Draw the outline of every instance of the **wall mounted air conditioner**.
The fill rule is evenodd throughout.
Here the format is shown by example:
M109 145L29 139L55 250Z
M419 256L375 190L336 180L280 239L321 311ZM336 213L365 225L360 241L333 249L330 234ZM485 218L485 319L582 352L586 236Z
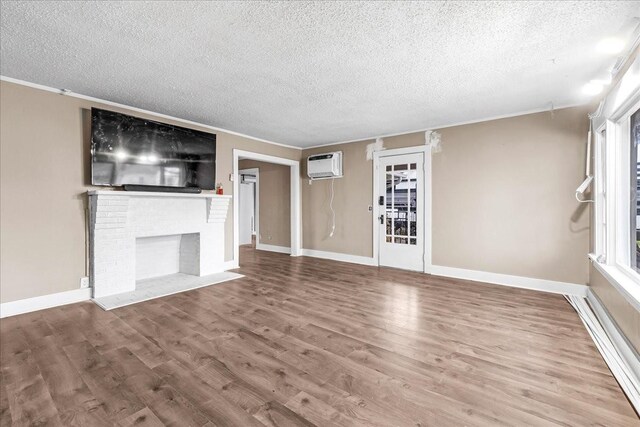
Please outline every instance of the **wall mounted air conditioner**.
M333 152L331 153L326 153L309 156L307 160L307 174L310 179L321 179L342 177L343 173L342 162L342 152Z

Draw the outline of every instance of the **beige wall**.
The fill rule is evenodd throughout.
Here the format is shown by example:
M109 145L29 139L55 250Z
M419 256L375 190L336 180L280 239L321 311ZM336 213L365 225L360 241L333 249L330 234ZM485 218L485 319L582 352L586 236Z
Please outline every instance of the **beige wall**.
M441 129L443 152L433 155L433 241L433 264L438 265L583 284L587 282L588 273L589 217L572 195L584 176L584 154L588 125L587 108L570 108L547 112ZM330 180L302 184L303 218L303 248L367 256L372 256L372 216L367 207L372 204L372 162L365 159L366 146L371 140L354 143L330 146L303 151L303 159L312 154L341 150L344 154L344 178L334 180L337 224L335 236L329 239L330 212L328 206ZM425 144L423 132L383 139L387 149Z
M334 200L333 205L336 212L336 229L333 237L329 237L331 230L331 214L329 206L332 180L315 180L310 186L307 178L301 182L302 198L302 216L303 248L365 256L372 256L371 231L371 213L367 210L372 198L372 179L371 162L365 162L365 145L371 141L359 142L303 151L303 160L301 164L301 174L306 178L306 159L310 155L324 152L343 151L343 165L344 177L333 180L334 190Z
M302 155L301 172L303 176L302 191L303 248L369 257L373 255L372 240L372 213L367 209L372 203L373 180L372 173L372 161L366 161L366 146L375 141L366 140L362 141L304 150ZM333 237L329 237L331 229L331 213L329 206L331 191L331 180L318 180L309 185L306 173L306 159L309 155L336 151L343 151L343 178L334 179L334 208L336 212L336 229ZM424 144L424 133L415 133L385 139L385 148L400 148Z
M588 275L589 214L574 198L575 187L583 180L588 121L586 108L572 108L533 114L463 126L442 129L443 152L433 156L433 264L582 284L586 284Z
M0 303L70 290L79 289L79 278L86 275L85 252L86 244L85 229L86 191L90 189L89 148L89 109L94 106L145 117L154 117L72 97L64 96L2 81L0 87L0 257L2 266L0 276ZM234 148L292 159L300 159L300 150L277 146L222 132L217 132L217 182L222 182L226 194L232 194L232 185L228 178L232 170L232 152ZM233 259L233 223L231 209L226 225L225 259Z
M289 166L275 164L251 160L239 160L239 169L259 168L259 234L257 238L257 243L286 247L290 247L291 241L291 224L290 193L291 174Z

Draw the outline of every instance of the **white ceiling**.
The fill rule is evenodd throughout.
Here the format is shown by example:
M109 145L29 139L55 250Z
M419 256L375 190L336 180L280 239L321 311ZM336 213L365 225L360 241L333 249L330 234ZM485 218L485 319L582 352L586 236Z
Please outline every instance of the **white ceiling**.
M595 46L603 37L612 35L634 16L640 16L639 2L571 2L293 2L289 3L243 2L230 3L186 2L1 2L0 73L7 76L183 118L277 142L303 147L422 129L533 110L579 104L589 101L580 91L586 82L601 75L616 59L596 52Z

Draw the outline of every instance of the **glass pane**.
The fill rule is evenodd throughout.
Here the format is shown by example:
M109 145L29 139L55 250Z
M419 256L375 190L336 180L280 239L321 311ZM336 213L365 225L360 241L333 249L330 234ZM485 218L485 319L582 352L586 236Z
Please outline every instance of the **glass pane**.
M407 165L394 165L394 175L395 179L394 184L394 235L404 236L408 236L408 204L409 206L408 178Z
M385 213L386 213L385 229L387 237L385 241L397 244L417 244L417 193L417 163L389 165L385 167L386 173L385 179L386 191Z
M410 166L410 170L408 174L408 185L409 207L408 211L409 231L410 236L417 236L417 175L416 164L412 163Z
M392 207L392 203L393 199L392 196L393 178L393 174L391 173L387 173L386 176L386 205L387 209L391 209Z
M640 271L640 175L640 153L639 149L640 141L640 109L631 116L630 120L631 172L631 184L632 194L630 218L631 244L631 257L630 264L636 271Z
M387 173L385 183L386 181L385 204L385 215L386 235L392 235L392 223L393 201L393 195L392 191L393 183L393 173ZM391 171L391 166L387 166L387 171ZM391 242L390 238L386 241Z
M401 236L407 236L408 229L407 228L408 226L406 216L406 212L400 212L395 214L397 215L397 216L394 221L394 235Z

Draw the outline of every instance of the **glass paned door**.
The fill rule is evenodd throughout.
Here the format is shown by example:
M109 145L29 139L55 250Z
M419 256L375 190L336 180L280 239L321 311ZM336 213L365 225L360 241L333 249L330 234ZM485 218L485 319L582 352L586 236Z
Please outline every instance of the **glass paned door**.
M384 201L379 210L380 229L379 260L381 265L414 270L423 270L424 254L423 234L424 220L424 184L423 161L424 154L418 153L405 155L381 157L379 165L380 183L379 192Z

